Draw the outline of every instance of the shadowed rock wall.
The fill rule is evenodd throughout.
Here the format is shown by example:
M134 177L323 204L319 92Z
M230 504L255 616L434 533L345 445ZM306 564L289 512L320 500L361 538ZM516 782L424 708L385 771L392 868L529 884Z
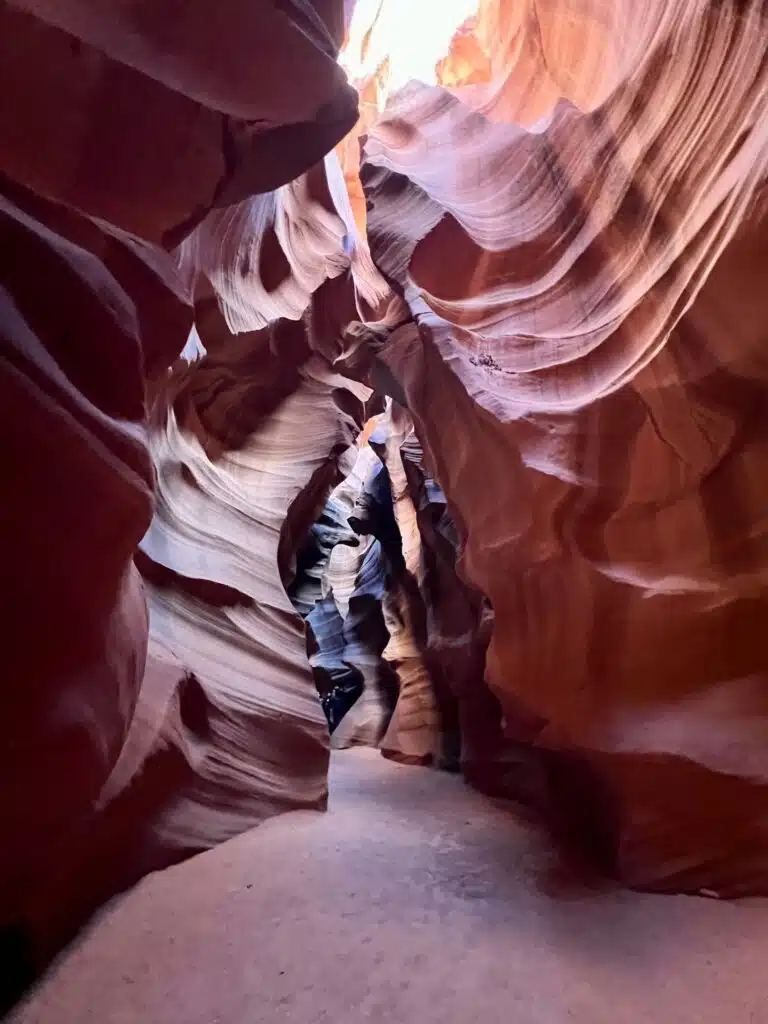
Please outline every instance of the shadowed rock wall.
M732 895L766 891L766 516L768 53L765 0L532 3L482 0L436 67L437 86L413 82L388 97L386 58L360 82L362 153L353 133L358 99L335 60L350 8L334 0L170 4L121 0L107 18L92 0L12 0L0 15L0 144L2 450L7 663L0 770L16 783L0 793L0 929L19 981L44 964L96 904L146 871L225 838L283 808L323 805L329 739L306 654L303 623L285 592L300 585L302 545L336 484L353 469L356 437L387 395L394 411L372 440L361 496L388 481L389 520L356 514L359 542L330 550L314 613L344 647L310 649L316 671L355 667L363 690L336 742L375 741L389 757L461 767L471 783L528 804L557 836L628 886ZM207 354L190 366L178 359L194 325Z

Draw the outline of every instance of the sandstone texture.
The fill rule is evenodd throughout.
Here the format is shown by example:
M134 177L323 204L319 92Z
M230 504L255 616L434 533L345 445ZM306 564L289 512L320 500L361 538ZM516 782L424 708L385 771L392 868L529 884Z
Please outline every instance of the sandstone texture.
M393 760L457 771L484 793L512 801L564 851L629 888L733 897L768 892L768 489L768 6L764 0L448 0L425 21L415 5L328 0L115 1L108 16L97 0L6 0L0 13L0 159L0 335L6 672L0 750L0 958L9 965L8 1002L105 899L149 872L220 843L282 811L325 807L329 748L365 744Z

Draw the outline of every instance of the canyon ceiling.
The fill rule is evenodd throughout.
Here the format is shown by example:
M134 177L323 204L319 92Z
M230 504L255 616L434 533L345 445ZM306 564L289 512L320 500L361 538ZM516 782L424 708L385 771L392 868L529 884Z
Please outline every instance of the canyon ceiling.
M469 784L522 806L561 847L628 887L729 897L768 891L768 151L768 3L764 0L433 0L353 4L346 0L114 0L106 17L98 0L9 0L0 4L0 294L5 678L0 749L0 938L22 981L43 967L99 904L146 873L208 848L282 811L326 806L329 747L364 742L401 761L462 771Z

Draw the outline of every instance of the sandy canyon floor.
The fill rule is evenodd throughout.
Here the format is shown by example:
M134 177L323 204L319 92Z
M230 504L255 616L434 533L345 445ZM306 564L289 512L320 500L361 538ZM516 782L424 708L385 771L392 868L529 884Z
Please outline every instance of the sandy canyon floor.
M761 1024L768 1021L768 904L756 900L730 904L701 899L644 896L620 891L567 891L555 883L550 860L535 833L449 775L392 764L368 749L333 754L329 813L290 813L176 868L150 877L106 908L9 1019L17 1024L281 1024L360 1024L365 1021L393 1024L580 1024Z

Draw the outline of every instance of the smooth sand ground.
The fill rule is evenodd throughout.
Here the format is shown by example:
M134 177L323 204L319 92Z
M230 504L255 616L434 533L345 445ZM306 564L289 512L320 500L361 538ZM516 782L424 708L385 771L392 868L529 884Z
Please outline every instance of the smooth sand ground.
M559 893L551 887L548 856L536 834L468 788L457 777L387 762L373 751L357 750L333 754L330 812L287 814L181 866L150 877L111 905L59 961L10 1020L18 1024L320 1024L475 1024L768 1024L768 902L730 904L694 898L645 896L616 891Z

